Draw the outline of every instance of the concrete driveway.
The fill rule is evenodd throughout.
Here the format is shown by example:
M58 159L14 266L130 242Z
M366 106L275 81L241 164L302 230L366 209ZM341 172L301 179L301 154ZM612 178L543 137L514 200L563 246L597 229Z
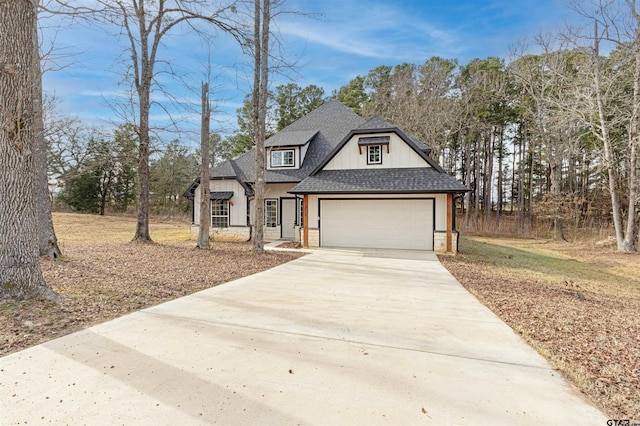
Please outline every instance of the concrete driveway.
M0 423L95 425L279 424L359 424L536 425L557 424L606 425L606 417L587 402L533 350L469 293L443 268L432 253L418 252L321 250L279 267L111 321L0 359Z

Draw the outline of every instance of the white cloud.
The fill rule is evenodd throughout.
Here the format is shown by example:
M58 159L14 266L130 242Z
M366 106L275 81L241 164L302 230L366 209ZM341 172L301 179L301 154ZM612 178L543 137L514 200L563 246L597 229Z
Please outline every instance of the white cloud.
M422 19L410 10L400 8L401 3L394 7L382 4L362 6L362 2L341 1L332 5L322 4L327 7L322 20L308 18L302 21L298 18L285 16L278 24L279 32L285 36L290 36L343 53L351 54L366 58L383 59L391 59L397 61L414 61L416 57L424 56L435 50L441 52L454 50L456 38L452 33Z

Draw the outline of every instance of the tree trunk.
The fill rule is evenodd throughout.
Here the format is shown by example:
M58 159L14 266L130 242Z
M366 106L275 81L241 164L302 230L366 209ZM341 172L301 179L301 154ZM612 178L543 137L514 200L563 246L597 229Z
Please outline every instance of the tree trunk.
M517 231L522 232L523 231L525 215L525 168L527 141L528 135L526 123L523 123L522 135L519 148L519 167L517 187L518 189L518 196L517 203L518 207L517 218Z
M149 147L150 143L149 128L149 110L150 86L143 85L142 89L139 96L140 100L140 111L139 118L140 122L138 132L139 139L138 154L138 173L137 202L137 218L136 229L133 241L141 242L145 243L152 242L149 229Z
M561 187L561 168L562 160L557 147L559 142L550 140L548 144L552 146L548 148L550 151L549 160L551 192L553 203L553 223L554 227L553 240L566 240L564 235L563 222L561 203L562 198Z
M503 151L504 139L504 128L501 127L500 130L498 152L498 164L497 187L497 198L496 221L496 230L499 230L500 226L500 221L501 215L503 208L503 189L503 167L504 155Z
M150 145L150 127L149 123L150 105L150 94L153 77L153 70L155 62L154 54L160 41L161 34L157 33L150 52L149 40L150 28L146 28L145 13L145 2L140 2L136 8L137 20L140 36L139 64L135 64L136 74L135 84L138 96L139 118L139 123L137 131L139 139L138 150L138 176L137 199L137 217L136 230L132 241L147 243L152 242L149 229L149 213L150 209L149 192L149 167ZM154 27L160 28L163 15L159 12L158 21ZM135 49L135 41L132 40L132 49ZM160 1L160 9L164 7Z
M461 139L460 143L464 150L464 183L467 187L471 189L471 158L470 145L468 141L468 136L464 129L461 133ZM469 229L470 220L471 200L471 191L467 191L464 196L465 213L464 220L465 229Z
M522 141L516 142L517 138L513 142L513 150L510 182L511 198L510 196L509 211L512 216L514 212L514 204L516 200L515 195L517 192L516 186L517 184L516 175L516 171L518 166L517 161L520 156L520 152L522 145Z
M100 178L100 196L99 215L103 216L105 215L106 205L109 198L109 192L111 188L112 184L113 176L113 172L110 170L106 171L107 175Z
M202 83L202 103L201 126L201 162L200 185L200 217L199 232L197 248L206 249L210 249L210 224L211 220L210 201L210 190L209 155L210 151L209 140L210 116L209 91L209 87L208 83Z
M53 224L51 208L51 198L48 185L47 160L47 145L44 133L43 110L42 83L42 73L39 59L35 65L35 70L36 75L34 83L34 125L35 147L34 153L35 173L36 216L38 231L38 241L39 255L48 257L54 259L62 256L57 240ZM35 26L34 31L33 41L34 54L38 58L40 57L37 28Z
M253 245L254 252L264 252L264 219L265 171L265 142L266 104L268 85L268 68L270 13L270 0L254 0L254 76L253 99L254 141L256 153L256 159L255 168L256 176L254 188L255 196L254 238Z
M493 159L493 152L495 132L495 128L492 127L491 131L489 133L485 138L484 166L483 185L483 207L484 211L483 230L489 225L492 211L492 191Z
M480 199L480 171L481 170L479 155L480 157L479 146L480 146L479 139L479 134L474 143L475 148L474 157L474 209L474 218L476 230L480 229L479 228Z
M639 183L638 168L638 146L640 143L640 74L640 18L634 6L632 10L633 15L636 20L636 36L633 44L634 50L634 61L633 106L633 111L630 122L628 167L629 171L628 180L628 196L629 202L627 220L627 227L624 240L622 245L625 252L632 252L636 251L635 242L635 235L637 231L638 213L637 206L640 196L638 188Z
M611 199L612 212L618 251L624 251L624 238L621 219L619 194L616 186L617 178L617 173L614 161L613 149L609 137L608 125L605 110L602 88L600 70L599 43L597 25L597 21L594 24L594 49L593 56L594 80L600 128L600 136L604 146L605 168L608 175L609 190Z
M36 80L41 77L39 71L39 56L35 54L36 14L37 1L31 0L0 0L0 300L40 297L56 300L55 294L47 287L39 264L36 213L34 152L36 148L35 122L37 110L35 103L37 87Z
M529 143L529 154L530 156L529 161L528 188L527 207L529 223L529 229L533 231L533 204L534 184L534 180L533 178L534 174L535 152L535 134L530 136Z

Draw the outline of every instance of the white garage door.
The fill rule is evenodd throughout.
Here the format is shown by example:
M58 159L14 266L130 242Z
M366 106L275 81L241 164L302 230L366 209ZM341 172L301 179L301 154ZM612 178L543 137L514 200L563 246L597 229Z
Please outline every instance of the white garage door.
M433 250L433 221L434 217L433 200L422 199L402 200L385 199L367 200L348 200L327 199L321 200L320 209L321 218L320 227L321 247L350 247L373 248L408 249Z

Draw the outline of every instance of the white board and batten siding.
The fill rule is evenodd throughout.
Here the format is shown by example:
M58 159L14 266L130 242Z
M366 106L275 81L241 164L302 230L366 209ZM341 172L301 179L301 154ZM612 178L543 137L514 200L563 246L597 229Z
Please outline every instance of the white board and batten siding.
M230 200L229 213L229 221L231 226L246 226L246 198L244 188L235 180L226 179L222 180L210 180L210 192L233 192L233 196ZM194 206L194 224L200 224L200 188L199 186L195 189Z
M328 170L362 169L381 168L407 168L430 167L428 163L405 142L398 136L394 133L383 133L379 134L354 135L329 162L323 169ZM388 153L386 144L382 146L382 164L367 164L367 146L358 146L358 140L362 137L375 137L377 136L390 136Z
M278 216L280 217L281 213L280 198L295 198L295 196L288 193L296 184L294 183L275 183L273 184L268 184L267 188L265 192L265 200L270 199L276 199L279 201L278 206ZM252 199L250 208L252 212L254 211L254 202ZM252 225L254 221L253 213L250 218Z

